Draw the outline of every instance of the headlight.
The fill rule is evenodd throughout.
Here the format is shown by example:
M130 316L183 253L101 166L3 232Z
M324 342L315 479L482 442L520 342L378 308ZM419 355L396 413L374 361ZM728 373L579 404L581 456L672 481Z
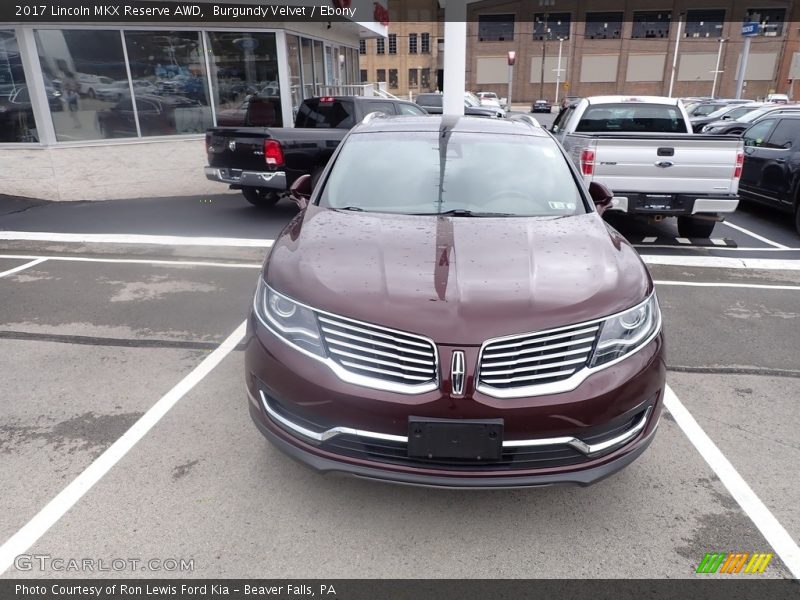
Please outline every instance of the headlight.
M260 277L254 303L255 312L259 319L272 331L300 349L325 358L326 354L322 341L316 316L312 310L297 303L268 287Z
M622 313L609 318L603 322L595 350L589 363L589 367L596 367L620 358L637 350L650 340L651 336L657 332L661 324L661 316L655 292L646 301Z

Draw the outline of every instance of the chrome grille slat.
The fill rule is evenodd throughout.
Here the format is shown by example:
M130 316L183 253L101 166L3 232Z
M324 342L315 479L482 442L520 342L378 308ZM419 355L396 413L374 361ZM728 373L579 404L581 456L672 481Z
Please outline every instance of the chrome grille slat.
M341 364L345 366L357 369L361 369L376 373L386 374L405 379L419 381L430 381L430 377L417 376L379 368L356 364L345 360L340 360Z
M319 315L319 320L334 326L373 335L391 340L395 342L424 348L428 348L429 344L411 339L404 337L400 337L387 333L385 329L376 327L363 323L356 324L346 320L335 320L323 315Z
M391 362L380 359L370 358L369 361L374 363L397 368L407 371L412 371L430 374L432 368L425 368L405 366L396 362ZM367 360L362 356L352 353L331 348L330 351L340 356L362 361Z
M543 373L532 375L517 377L494 379L496 378L482 378L482 381L488 384L495 384L514 383L524 381L532 381L541 379L558 378L564 378L561 376L568 376L574 373L577 370L573 368L572 369L564 370L551 373Z
M569 378L586 365L600 329L600 323L570 325L560 329L496 339L485 343L481 351L479 363L479 384L498 390L509 390L549 385Z
M338 350L330 347L331 344L354 350L361 351L367 350L371 353L380 356L393 359L407 363L426 365L430 365L430 355L428 355L429 360L423 360L415 357L413 358L405 356L395 353L382 350L372 349L367 349L361 346L338 340L327 338L330 352L341 352Z
M562 352L541 355L522 359L496 362L487 358L484 359L483 364L486 368L490 367L493 368L518 364L538 362L552 358L557 358L565 356L584 354L588 354L591 349L591 345L574 350L569 350Z
M429 389L438 382L437 355L434 344L424 337L325 313L318 313L320 328L330 359L342 369L363 381L362 385L373 386L381 390L386 386L398 386L409 393L419 389Z
M567 330L542 337L538 334L532 334L529 336L520 336L519 341L511 343L505 343L491 344L493 350L518 347L523 344L536 343L543 342L566 337L572 337L576 335L581 335L595 332L599 329L599 325L595 325L590 327L578 328L573 331Z
M429 357L433 352L425 352L417 349L403 348L401 346L367 338L337 331L322 326L321 328L326 337L332 336L341 337L355 341L359 341L368 345L376 345L385 348L410 353L415 355Z
M481 372L487 376L492 376L510 374L521 373L531 371L540 371L546 369L569 365L582 364L586 362L586 357L576 359L572 359L563 361L546 363L539 365L534 365L512 369L503 369L499 370L489 369Z
M588 337L577 340L547 345L537 348L526 348L522 350L489 355L484 357L487 359L493 359L502 357L517 356L521 354L529 354L555 348L573 346L581 344L586 344L589 350L594 343L595 337Z

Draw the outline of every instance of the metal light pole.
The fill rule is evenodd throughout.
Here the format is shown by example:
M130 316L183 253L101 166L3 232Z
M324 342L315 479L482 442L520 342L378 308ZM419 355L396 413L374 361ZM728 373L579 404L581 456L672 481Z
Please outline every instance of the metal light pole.
M737 76L736 98L740 99L742 94L750 49L751 37L760 34L760 24L757 22L747 22L742 25L742 34L744 38L744 46Z
M683 20L683 13L679 13L679 17L676 40L675 43L673 61L668 96L671 98L673 95L673 90L675 77L676 73L678 56L680 37L681 37L681 31Z
M513 75L516 53L515 51L509 51L508 53L507 60L509 69L508 74L508 85L506 105L508 110L511 110L512 105L513 83Z
M714 76L711 95L712 98L715 98L718 74L725 71L720 71L720 67L721 57L723 45L727 40L722 37L719 41L719 46L718 53L715 70L714 71Z
M559 44L558 65L556 71L556 80L555 97L554 104L558 105L559 95L559 91L561 79L561 74L562 70L561 65L562 53L562 49L564 38L559 38Z
M545 69L546 47L546 43L549 32L548 23L549 13L544 13L544 26L542 40L542 53L541 68L540 91L539 98L544 100L544 77Z

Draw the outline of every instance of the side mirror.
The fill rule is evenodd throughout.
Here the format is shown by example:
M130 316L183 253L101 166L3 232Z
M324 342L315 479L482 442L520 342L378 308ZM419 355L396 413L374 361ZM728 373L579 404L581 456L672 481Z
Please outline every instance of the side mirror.
M603 214L606 209L610 207L613 197L613 193L603 184L594 181L589 184L589 192L599 214Z
M295 180L290 189L290 197L297 205L301 210L305 209L308 205L311 194L313 190L311 184L311 175L305 174Z

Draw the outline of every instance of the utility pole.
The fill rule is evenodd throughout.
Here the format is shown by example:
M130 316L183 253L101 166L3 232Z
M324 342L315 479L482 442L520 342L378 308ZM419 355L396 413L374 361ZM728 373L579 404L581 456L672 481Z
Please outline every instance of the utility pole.
M561 66L562 54L562 49L564 38L559 36L559 44L558 65L556 71L556 83L554 104L558 105L559 95L559 91L561 80L561 74L562 70Z
M549 32L548 23L549 13L544 13L544 26L542 38L542 51L541 68L540 91L539 98L544 100L544 79L545 69L546 47L546 43Z
M716 97L716 90L718 74L725 71L720 71L720 65L723 45L727 40L722 37L719 41L719 46L718 53L715 70L714 71L714 76L711 95L712 99Z
M684 13L680 12L679 17L676 40L675 43L673 61L668 95L671 99L673 95L673 89L677 66L679 46Z

